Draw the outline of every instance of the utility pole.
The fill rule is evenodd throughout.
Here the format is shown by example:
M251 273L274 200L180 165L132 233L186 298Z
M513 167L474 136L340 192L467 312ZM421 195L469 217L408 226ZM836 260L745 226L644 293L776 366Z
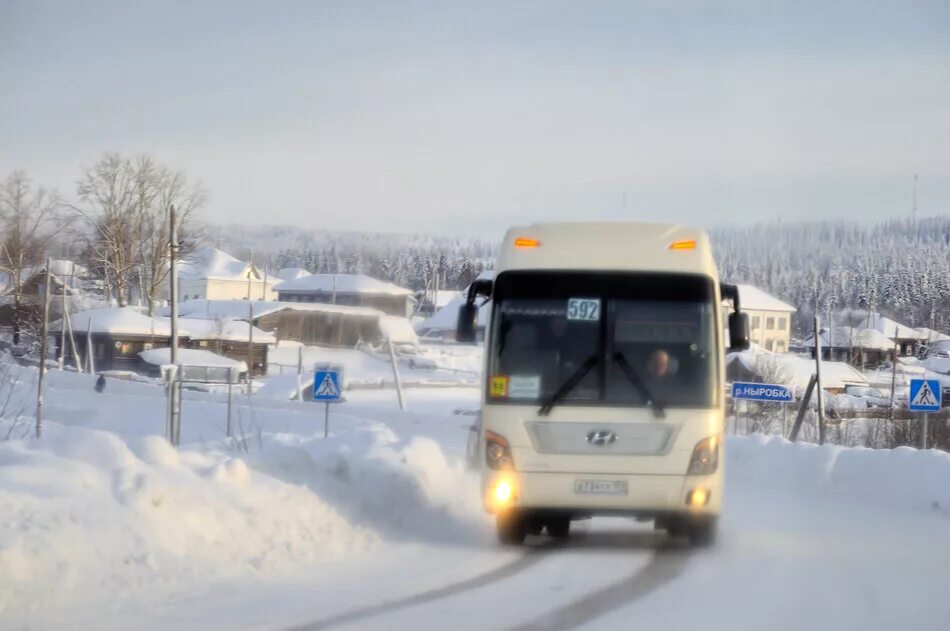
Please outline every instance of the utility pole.
M888 412L888 421L892 421L893 417L896 383L897 362L899 343L897 338L899 331L897 327L895 327L895 338L892 359L892 372L891 389L890 404Z
M95 371L93 353L93 345L91 339L91 316L87 318L86 341L86 351L88 372L94 375Z
M48 349L48 328L51 279L50 264L50 258L46 259L46 278L44 292L44 306L40 355L40 360L38 382L37 405L35 433L36 438L40 438L42 433L42 426L44 409L45 405L44 398L44 393L46 366L46 357Z
M825 439L824 406L821 373L821 360L820 319L816 314L814 321L815 357L816 362L815 383L817 391L818 434L818 444L823 446ZM829 348L833 348L833 332L829 331Z
M253 262L253 250L250 253L250 267L248 273L247 297L248 301L248 323L249 327L248 348L248 398L252 394L254 361L253 360L253 311L252 288Z
M65 337L67 326L67 317L66 286L64 281L62 288L62 312L61 327L62 331L59 357L58 361L59 365L59 370L63 371L65 362L65 355L66 341ZM50 278L50 273L47 269L47 282Z
M172 203L169 207L170 247L169 251L170 271L170 320L171 332L170 349L171 375L168 400L169 410L168 417L169 421L168 434L169 442L176 446L180 443L180 412L178 382L178 295L177 261L180 247L178 240L178 230L176 210Z
M912 219L916 219L917 209L917 194L918 174L914 174L913 179L913 187L912 206L912 210L911 215Z

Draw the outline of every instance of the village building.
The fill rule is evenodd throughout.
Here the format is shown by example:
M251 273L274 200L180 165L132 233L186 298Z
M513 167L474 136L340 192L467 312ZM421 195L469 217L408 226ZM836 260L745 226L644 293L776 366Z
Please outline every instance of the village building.
M247 381L248 375L247 365L242 361L235 360L207 350L187 348L178 350L177 366L187 367L180 376L186 381L222 383L235 383ZM139 353L140 365L139 371L146 376L162 377L165 369L172 365L170 347L146 350Z
M409 317L413 310L415 299L412 290L394 284L358 274L312 274L279 283L275 288L278 295L278 300L284 302L317 303L350 306L367 307L381 311L386 314Z
M407 328L415 339L407 319L403 316L390 316L374 308L316 303L297 303L293 302L225 300L221 301L195 300L180 305L179 312L183 319L195 317L208 319L225 318L251 320L256 327L273 335L277 342L286 340L299 342L307 345L352 348L363 342L373 342L393 337L398 332L398 343L412 343L405 334Z
M277 273L277 280L274 282L279 282L306 277L311 275L311 272L303 268L295 267L289 268L281 268Z
M748 314L750 325L750 341L766 350L781 353L788 352L790 344L791 318L796 309L792 306L765 292L751 285L738 284L740 304L742 311Z
M271 300L274 296L273 288L274 282L255 266L240 260L222 251L212 247L202 247L186 257L178 264L179 292L179 300L210 299L217 300L236 299Z
M731 382L776 383L788 386L797 397L802 397L815 370L815 360L786 353L772 353L754 347L746 351L728 354L726 358L726 380ZM869 383L864 375L847 362L841 361L823 361L822 366L822 388L832 394L843 394L849 386L867 387Z
M163 317L150 317L133 307L88 310L70 314L66 327L61 319L50 324L55 357L62 357L66 363L97 371L118 370L141 372L144 368L141 357L143 351L170 347L171 333L170 319ZM273 335L255 327L251 328L246 321L196 319L180 318L179 323L179 348L206 350L250 366L254 376L266 374L268 350L276 341Z
M414 325L416 333L425 340L450 342L455 340L459 311L462 306L467 301L468 287L463 290L450 292L448 300L429 317ZM477 342L484 340L486 328L490 322L492 305L491 301L480 300L475 331ZM491 280L494 276L494 272L490 270L485 270L478 275L477 280ZM443 292L439 292L439 298L437 302L441 303Z
M849 310L834 314L834 323L857 329L869 329L876 330L891 341L891 348L897 347L897 356L906 357L916 356L927 339L927 335L918 330L900 323L877 312L862 310Z
M922 344L926 346L935 343L933 342L950 341L950 336L935 330L925 327L916 327L914 330L920 333Z
M459 290L440 290L436 291L421 291L416 293L416 306L413 316L425 319L429 318L458 298L463 292Z
M464 292L457 292L455 296L445 305L428 318L414 325L418 335L426 340L449 342L455 340L459 311L466 300ZM476 340L480 341L484 340L485 332L491 317L491 301L481 305L478 311L476 330Z
M249 325L247 321L222 317L210 319L190 317L178 319L181 333L186 337L188 348L210 351L232 360L243 362L246 366L250 366L253 376L267 375L268 350L277 342L274 335L255 326Z
M97 371L118 370L136 371L142 367L138 353L154 348L170 346L170 324L166 319L150 317L132 308L125 307L86 310L70 314L68 326L64 326L64 320L60 319L51 323L49 329L54 345L54 357L61 357L68 363ZM183 337L178 345L187 346L187 340Z
M895 358L894 342L876 329L867 329L848 326L836 326L829 328L823 328L818 331L823 360L847 362L854 366L863 368L874 368ZM814 334L809 334L802 342L802 346L807 349L811 357L815 357L814 342Z
M0 327L12 327L17 319L15 315L16 309L20 309L19 322L37 323L42 317L42 305L45 294L48 275L44 265L26 268L22 272L18 298L15 279L8 273L0 274L0 284L3 288L0 297ZM57 318L62 312L62 298L73 299L91 292L95 295L101 295L101 282L92 277L86 268L68 260L50 260L51 277L50 294L53 299L50 310Z

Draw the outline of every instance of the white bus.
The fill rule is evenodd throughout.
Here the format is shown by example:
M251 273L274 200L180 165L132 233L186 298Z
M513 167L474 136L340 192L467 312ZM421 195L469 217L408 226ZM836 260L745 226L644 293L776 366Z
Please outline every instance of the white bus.
M477 307L486 300L493 300L491 321L486 334L484 392L474 451L481 468L484 507L496 517L499 541L519 545L529 533L567 537L571 521L598 515L623 515L655 520L656 525L699 546L713 542L723 494L724 358L723 300L733 303L727 324L733 348L748 347L748 318L740 312L736 287L720 284L706 233L700 230L664 224L624 223L534 224L509 230L503 243L494 280L475 281L460 312L457 335L460 341L473 340Z

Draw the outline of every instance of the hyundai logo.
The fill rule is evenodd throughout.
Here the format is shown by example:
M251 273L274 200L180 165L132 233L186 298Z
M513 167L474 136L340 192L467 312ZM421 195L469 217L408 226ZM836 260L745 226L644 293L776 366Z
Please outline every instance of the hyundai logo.
M586 435L586 439L589 444L596 446L607 446L613 444L618 438L614 432L606 430L599 430L590 432Z

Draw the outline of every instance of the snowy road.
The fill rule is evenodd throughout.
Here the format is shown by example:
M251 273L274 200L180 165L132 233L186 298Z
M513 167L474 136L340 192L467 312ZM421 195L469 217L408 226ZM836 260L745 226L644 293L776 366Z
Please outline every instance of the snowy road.
M764 437L730 438L726 449L727 494L720 539L713 549L693 551L644 524L620 518L578 522L566 542L531 536L525 548L502 548L494 542L492 524L478 503L477 478L460 463L477 394L472 389L410 390L408 411L397 410L391 390L358 392L333 412L331 437L326 440L309 404L259 401L237 414L248 430L245 447L233 448L213 438L223 426L224 408L215 396L191 395L184 414L185 449L179 455L151 435L161 431L161 398L143 385L117 384L98 398L79 376L53 376L49 436L43 443L13 441L0 445L0 600L3 628L214 629L574 629L656 628L671 629L945 629L950 609L945 593L950 567L950 455L902 448L891 452L798 445ZM45 598L51 585L58 586L54 605Z
M537 629L572 629L618 608L628 605L638 597L674 579L681 571L688 559L688 552L650 530L582 528L566 543L532 537L522 557L483 574L412 596L350 611L293 628L302 631L336 628L353 629L395 624L398 628L420 628L434 614L443 620L451 620L452 628L510 628L525 631ZM506 605L506 595L516 594L516 600ZM485 608L485 600L494 604Z

